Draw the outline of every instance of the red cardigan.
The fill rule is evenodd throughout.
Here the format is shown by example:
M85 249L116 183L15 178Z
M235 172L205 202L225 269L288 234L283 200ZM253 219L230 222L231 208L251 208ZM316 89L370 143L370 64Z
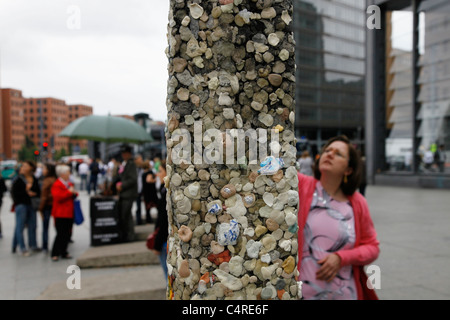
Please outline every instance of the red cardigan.
M65 184L58 178L53 184L51 189L51 193L53 198L52 215L55 218L74 218L74 198L75 198L73 193L69 191ZM73 186L73 184L69 182L69 186Z
M340 250L335 253L341 258L341 266L352 265L353 273L357 291L357 296L359 300L378 300L375 290L368 288L366 283L368 278L363 268L366 265L376 260L379 254L379 243L366 200L359 192L355 192L354 194L348 197L354 212L355 230L355 244L353 249ZM298 234L299 251L298 258L298 270L300 270L302 258L303 244L303 232L310 209L317 181L315 178L298 173L299 185L299 198L300 202L298 220L299 229Z

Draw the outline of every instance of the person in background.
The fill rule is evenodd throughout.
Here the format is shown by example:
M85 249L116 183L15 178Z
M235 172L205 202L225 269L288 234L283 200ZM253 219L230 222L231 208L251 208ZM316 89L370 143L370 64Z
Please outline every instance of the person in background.
M98 175L100 172L100 168L99 163L97 159L92 159L89 167L90 173L90 177L87 189L88 195L90 195L92 189L94 191L94 195L96 194L97 190L98 179Z
M25 226L27 226L28 232L28 237L29 249L35 251L41 251L37 246L36 235L36 228L37 224L36 213L32 206L32 197L40 197L40 188L37 180L34 175L34 173L36 166L33 161L26 161L21 164L18 176L15 177L12 183L11 192L13 200L16 217L16 223L12 247L12 252L15 253L18 245L19 246L23 256L30 256L30 251L26 249L23 233Z
M161 163L161 159L159 157L155 157L153 161L152 168L155 173L159 172L159 167Z
M70 167L66 165L56 165L56 173L58 178L53 184L51 188L51 194L53 198L52 213L56 230L56 235L51 254L51 259L54 261L58 261L60 257L64 259L70 259L72 258L67 251L67 249L70 239L73 222L74 208L74 200L78 195L74 188L73 184L70 180Z
M303 282L302 289L303 300L335 300L378 299L374 290L368 286L364 266L376 260L379 254L379 243L366 200L357 190L360 180L360 162L357 152L346 136L339 136L329 140L324 146L315 166L314 178L298 173L299 203L298 226L299 254L298 258L299 280Z
M84 161L78 165L78 173L81 179L80 186L80 191L87 190L87 186L88 182L87 179L89 171L89 165L85 162Z
M1 214L2 201L4 193L7 191L7 187L5 182L2 176L0 176L0 212ZM0 223L0 239L4 238L3 237L2 233L2 229L1 220Z
M43 168L43 177L44 177L42 185L40 205L38 211L40 212L43 223L42 238L42 249L46 252L48 252L48 233L53 203L53 198L51 193L51 189L53 185L57 178L55 167L55 165L48 163L46 163Z
M158 201L157 191L155 186L156 178L155 174L152 170L150 166L150 162L146 161L144 164L144 171L141 177L143 185L143 189L142 191L145 204L146 212L146 223L153 223L153 220L150 214L150 210L157 207Z
M34 174L35 178L37 179L40 184L43 178L43 164L40 162L39 161L36 165L36 168Z
M314 175L313 174L313 161L308 151L306 150L304 151L303 151L301 156L298 161L299 171L300 173L310 176Z
M365 192L367 185L367 178L366 163L366 159L364 155L363 157L361 150L358 150L358 154L360 158L361 164L360 163L361 171L361 179L359 187L359 192L364 196L365 196Z
M132 147L128 145L121 145L121 154L123 161L118 171L118 175L121 181L116 184L116 189L119 196L118 206L119 210L119 225L121 232L123 242L129 242L134 241L135 236L134 229L134 225L132 215L132 207L137 197L138 192L137 187L137 172L135 163L133 160Z
M434 156L437 167L438 165L439 172L444 173L445 171L446 156L445 151L445 147L442 143L437 150Z
M118 170L119 164L117 160L116 160L113 156L107 164L107 166L106 181L104 191L104 195L116 195L116 185L118 174Z
M136 166L137 174L137 185L138 195L136 199L136 223L137 225L141 225L143 224L142 217L142 204L142 195L143 183L141 177L144 171L143 168L143 160L142 156L138 154L138 155L135 156L134 161Z
M435 171L434 170L432 166L434 161L434 156L433 152L429 149L425 151L423 158L424 164L424 168L431 171Z
M164 161L161 161L159 168L159 172L156 174L161 181L161 185L158 193L160 196L158 200L158 214L157 219L155 225L155 231L158 227L159 230L156 236L155 240L155 244L153 252L159 256L160 262L163 269L165 276L167 282L167 276L168 278L166 259L167 261L167 248L168 226L168 218L166 206L166 197L167 191L165 186L164 179L166 176L166 165Z

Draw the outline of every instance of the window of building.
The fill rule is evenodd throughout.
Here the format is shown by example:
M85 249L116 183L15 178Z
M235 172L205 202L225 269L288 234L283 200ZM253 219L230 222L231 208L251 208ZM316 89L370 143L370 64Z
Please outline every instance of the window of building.
M413 12L411 5L392 11L386 11L385 30L385 100L386 115L385 124L385 140L384 151L386 172L408 172L429 175L450 174L450 108L450 80L449 76L450 62L450 2L443 0L428 0L419 2L417 11ZM418 37L414 38L414 30L418 30ZM417 27L413 26L417 20Z
M413 76L412 72L413 66L413 13L410 6L404 9L396 11L388 11L386 14L387 33L386 37L387 41L386 64L386 72L387 76L386 83L387 92L386 97L386 113L387 117L386 130L385 155L386 169L389 171L412 171L411 165L413 142L413 118L412 114L413 96Z
M419 64L420 72L418 77L419 89L418 99L419 107L416 118L417 124L418 153L422 160L418 168L420 172L432 174L437 173L450 173L450 168L446 168L450 163L450 129L448 125L450 114L449 110L450 102L449 90L450 82L447 71L450 64L450 52L449 48L450 36L450 18L448 14L450 10L450 2L441 0L432 0L422 2L419 7L418 17L419 27L419 42L417 50L419 54ZM432 153L433 159L431 166L427 160Z

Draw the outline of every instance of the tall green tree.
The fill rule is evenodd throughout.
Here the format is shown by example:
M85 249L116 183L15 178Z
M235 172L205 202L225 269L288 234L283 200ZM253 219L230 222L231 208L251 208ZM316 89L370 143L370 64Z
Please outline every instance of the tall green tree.
M18 160L21 161L32 160L36 160L36 155L33 153L37 150L39 150L38 148L28 136L26 136L25 139L25 143L21 148L18 153Z

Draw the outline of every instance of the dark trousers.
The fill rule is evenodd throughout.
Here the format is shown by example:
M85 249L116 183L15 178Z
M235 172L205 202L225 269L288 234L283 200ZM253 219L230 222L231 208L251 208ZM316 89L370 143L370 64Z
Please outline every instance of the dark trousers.
M43 227L42 234L42 249L44 250L48 250L48 232L50 223L52 207L48 207L47 205L44 209L42 214L43 224L42 229Z
M90 177L89 182L87 186L87 191L90 196L91 190L93 190L95 195L96 193L97 187L98 175L96 174L91 174Z
M121 233L122 240L125 242L129 242L134 240L135 235L134 230L134 224L132 214L132 207L135 199L119 198L118 206L119 212L119 226Z
M85 189L87 190L88 181L87 180L87 174L81 174L80 176L81 180L80 185L80 191L83 191Z
M137 205L136 214L136 223L137 225L141 225L142 224L141 203L142 203L141 198L142 198L141 194L139 194L136 200L136 207Z
M61 256L63 257L68 255L67 248L70 240L72 227L73 223L73 219L69 218L55 218L56 235L53 246L51 255L52 257L56 256L57 257Z

